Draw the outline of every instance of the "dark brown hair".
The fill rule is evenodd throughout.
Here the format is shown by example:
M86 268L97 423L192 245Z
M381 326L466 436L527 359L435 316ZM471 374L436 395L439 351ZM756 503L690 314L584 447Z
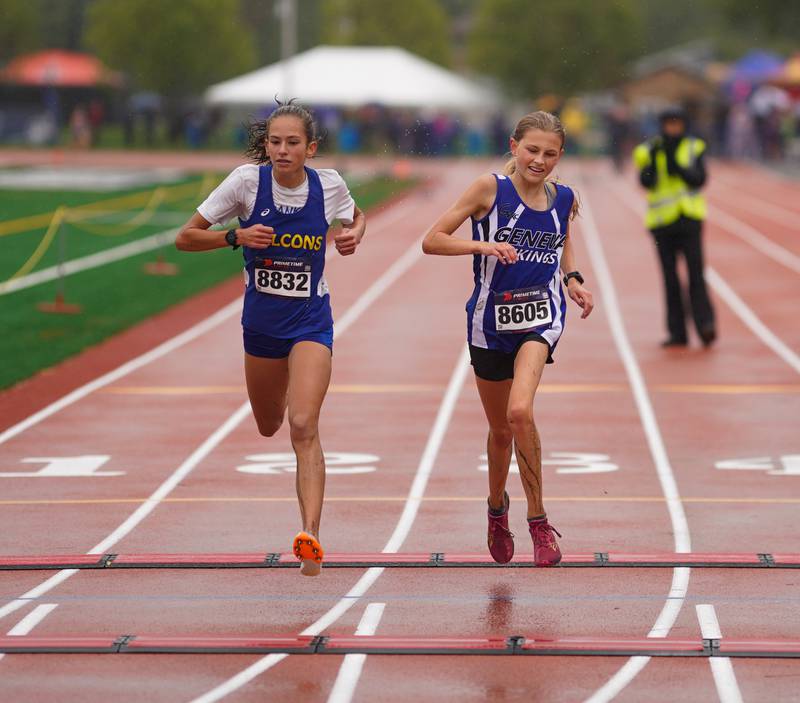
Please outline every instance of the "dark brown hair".
M248 142L245 154L259 164L269 164L270 160L266 147L266 141L269 136L270 125L274 119L284 116L292 116L301 120L308 144L319 141L320 137L317 132L316 125L312 113L304 107L295 103L293 99L285 103L276 100L278 107L265 119L251 122L248 127Z

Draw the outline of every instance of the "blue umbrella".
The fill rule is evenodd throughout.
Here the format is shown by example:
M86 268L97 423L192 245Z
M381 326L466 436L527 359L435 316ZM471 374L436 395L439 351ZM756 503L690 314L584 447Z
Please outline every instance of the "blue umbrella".
M753 84L762 82L778 71L784 65L784 59L777 55L770 52L759 50L752 50L733 64L727 82L741 81Z

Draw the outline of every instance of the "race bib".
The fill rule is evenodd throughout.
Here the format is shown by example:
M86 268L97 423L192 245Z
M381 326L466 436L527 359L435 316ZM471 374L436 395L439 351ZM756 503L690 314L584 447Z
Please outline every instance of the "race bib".
M523 333L548 324L552 322L552 314L549 294L547 288L529 288L527 289L518 289L495 294L494 299L494 308L496 329L498 333Z
M311 267L309 263L301 259L295 258L287 258L283 259L257 259L255 263L254 276L254 284L257 291L266 294L297 298L309 298L311 293Z

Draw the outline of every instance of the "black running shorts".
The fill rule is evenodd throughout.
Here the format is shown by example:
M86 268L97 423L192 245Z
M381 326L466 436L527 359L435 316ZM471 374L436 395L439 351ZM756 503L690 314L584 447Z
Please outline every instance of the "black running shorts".
M549 347L548 342L539 334L532 332L523 336L513 353L508 353L469 345L470 359L476 376L486 381L502 381L514 378L514 365L517 353L525 342L532 341L543 343ZM553 363L552 353L548 352L547 364Z

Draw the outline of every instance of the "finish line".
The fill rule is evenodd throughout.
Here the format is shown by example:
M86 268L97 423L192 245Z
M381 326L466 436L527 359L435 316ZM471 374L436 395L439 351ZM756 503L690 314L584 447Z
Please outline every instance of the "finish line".
M292 552L277 553L207 554L198 553L148 554L97 554L0 557L0 571L29 570L91 569L112 571L122 569L196 569L297 568L300 564ZM800 554L756 553L643 553L638 554L595 552L590 554L567 554L555 568L738 568L761 569L800 569ZM334 553L326 555L323 565L325 569L348 568L366 569L375 567L392 568L536 568L532 558L516 558L506 564L496 564L488 554L433 553Z
M41 637L26 636L0 636L0 653L55 654L289 654L316 654L453 655L536 656L630 656L702 658L724 657L747 658L800 658L800 640L672 639L574 638L540 639L515 636L474 638L363 636L295 636L231 637L125 635Z

